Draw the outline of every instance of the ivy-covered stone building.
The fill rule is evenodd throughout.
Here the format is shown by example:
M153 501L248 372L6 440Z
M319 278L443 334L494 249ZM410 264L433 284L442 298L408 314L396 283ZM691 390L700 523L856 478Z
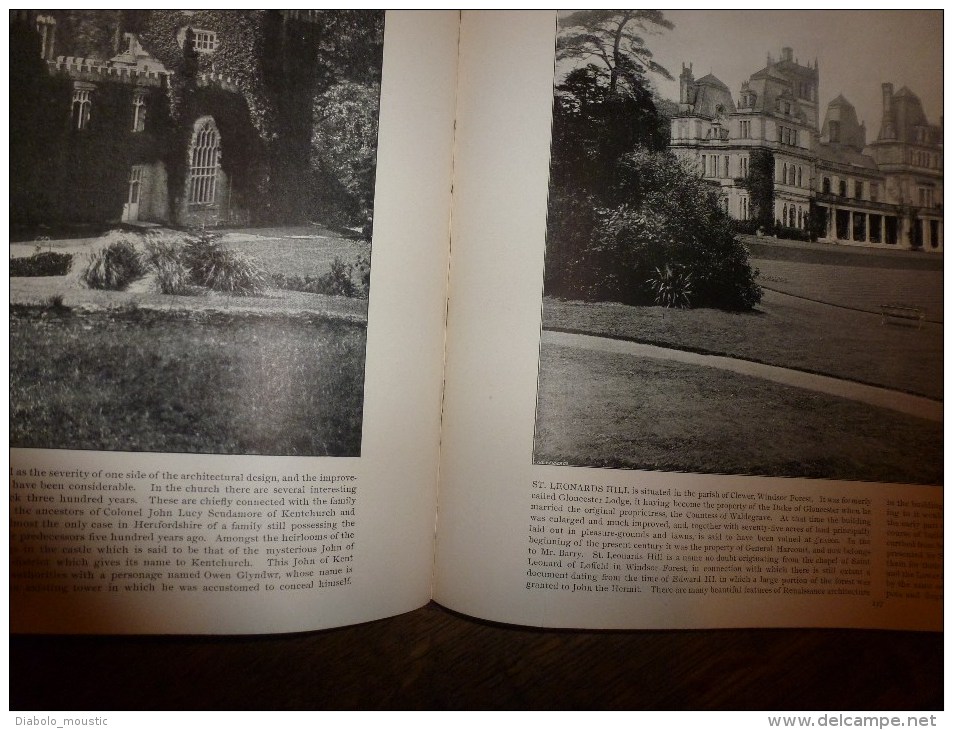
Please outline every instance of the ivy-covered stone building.
M696 80L690 66L683 66L680 78L679 112L672 118L670 148L679 156L691 160L701 174L717 188L726 212L738 220L751 221L752 228L798 229L821 241L941 251L943 246L942 201L942 128L927 121L920 100L906 87L895 93L891 84L882 84L883 106L881 126L876 140L868 143L866 126L858 122L854 106L841 94L828 104L821 124L818 93L820 71L817 62L801 64L787 47L776 61L769 54L766 66L743 83L737 103L726 85L711 74Z
M332 107L359 89L364 112L374 119L372 151L376 151L376 124L383 37L383 14L354 11L212 11L57 10L51 11L11 11L11 224L151 222L184 226L216 226L320 219L360 227L368 217L375 159L367 159L365 139L352 145L366 154L349 159L345 150L324 150L319 142L335 136L320 128L341 111Z

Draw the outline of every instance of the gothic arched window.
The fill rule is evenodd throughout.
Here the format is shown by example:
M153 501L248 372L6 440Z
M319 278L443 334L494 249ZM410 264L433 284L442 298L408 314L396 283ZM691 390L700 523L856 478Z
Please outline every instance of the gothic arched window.
M80 82L75 82L72 99L71 112L71 127L76 130L83 130L88 128L90 123L92 99L91 98L91 93L95 87L91 84Z
M142 90L138 90L134 93L133 100L133 115L132 132L138 132L144 131L147 110L146 101L146 92Z
M194 130L191 147L190 162L190 177L188 203L193 204L204 204L213 203L215 199L216 181L220 158L220 136L214 121L210 116L197 121Z

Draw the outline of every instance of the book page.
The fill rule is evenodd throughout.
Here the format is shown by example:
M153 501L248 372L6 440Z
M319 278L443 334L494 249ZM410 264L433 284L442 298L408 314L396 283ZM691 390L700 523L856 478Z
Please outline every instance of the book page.
M664 111L665 127L622 125L616 138L586 128L584 115L606 110L602 130L613 124L611 100L624 99L623 119L648 119L646 96L609 95L611 75L580 60L573 76L556 62L561 119L553 120L557 17L551 13L464 13L462 25L447 361L435 599L454 610L501 622L579 628L850 627L939 630L942 613L942 345L942 238L927 191L914 223L898 199L900 183L876 157L896 143L889 130L865 148L857 117L823 85L825 62L798 61L789 49L763 49L735 86L690 70L699 45L676 40L695 25L685 12L668 27L645 15L645 43L675 76L683 59L681 83L653 85L652 108ZM769 150L771 195L763 224L753 225L757 166ZM681 228L661 224L697 214L713 225L688 248L677 249ZM882 88L886 111L915 103L899 84ZM785 28L818 28L840 20L795 13ZM943 181L927 155L919 178L926 191ZM654 247L683 257L646 259L659 268L632 271ZM769 79L794 73L801 84L774 90ZM581 224L594 229L588 249L572 237ZM581 179L576 172L602 155L606 166ZM724 247L699 264L691 256L715 243ZM846 155L863 162L865 174L845 172ZM729 60L696 57L696 70ZM777 102L777 109L758 107L757 94ZM551 140L559 162L551 188ZM643 251L613 263L613 251ZM882 78L865 78L879 98ZM617 84L637 84L621 70ZM934 139L925 121L920 141ZM742 157L754 168L738 172Z
M29 299L40 279L13 278L14 357L11 414L16 430L11 451L11 629L17 632L226 634L305 631L371 620L418 608L430 599L441 401L453 128L459 13L387 12L384 27L372 244L325 219L289 226L208 228L209 233L282 271L283 281L318 286L338 282L343 290L289 290L276 283L258 296L185 293L164 299L152 290L94 291L51 276L47 285L64 287L56 302ZM228 115L238 93L228 80L202 75L205 85L192 90L197 105L221 87L212 122L196 123L190 183L169 193L197 200L182 215L238 206L239 172L236 121ZM344 155L336 145L377 125L358 111L371 90L344 80L316 101L315 111L333 125L311 154ZM293 207L307 194L348 215L361 215L349 186L360 189L360 149L342 177L314 187L273 199ZM230 15L198 10L188 21L200 70L205 53L224 52L234 40ZM284 73L326 84L295 65L296 40L327 21L309 11L280 11L288 34L267 36L287 45ZM37 446L54 428L35 425L58 407L76 444L96 422L116 448ZM149 165L131 184L122 215L148 221L162 203L147 187L156 183ZM142 63L150 43L106 64L116 98L134 100L121 63ZM58 24L58 53L65 53L69 18L24 16L27 34ZM156 370L187 382L190 393L172 383L164 396L146 400ZM33 360L49 357L60 363L47 371L76 381L65 389L33 372ZM76 324L79 340L62 340L73 361L67 368L47 338ZM344 295L363 284L357 252L371 252L369 299ZM104 118L106 79L91 89L91 125ZM320 175L328 171L308 155L283 164ZM47 62L86 80L98 71L55 59ZM345 46L334 58L353 53L355 69L368 62L365 46ZM168 16L148 17L139 32L168 31ZM93 339L103 351L90 353L81 342L98 330L120 341ZM296 134L278 118L275 145ZM269 314L268 302L287 302L292 314ZM158 90L149 86L134 98L156 102ZM240 202L249 209L262 204L247 189ZM74 110L82 121L87 97L77 95ZM156 433L177 411L191 415ZM77 395L92 377L92 401ZM144 129L162 112L149 106ZM221 139L219 165L208 152ZM144 351L154 372L140 371ZM200 334L190 334L189 321L204 325ZM132 348L117 364L115 348ZM51 232L49 249L64 250ZM351 209L331 204L350 199Z

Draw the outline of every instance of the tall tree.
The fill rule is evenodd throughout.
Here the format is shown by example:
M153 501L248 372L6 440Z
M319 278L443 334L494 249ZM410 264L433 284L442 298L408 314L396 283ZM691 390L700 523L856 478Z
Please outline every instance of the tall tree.
M380 88L379 84L362 84L350 81L342 81L314 100L314 120L311 144L311 163L318 177L321 190L315 196L319 205L329 203L337 194L336 206L340 223L365 225L368 235L372 218L376 169Z
M577 12L568 17L562 25L557 45L557 59L578 59L587 63L597 61L606 68L609 76L608 92L615 95L621 83L631 88L643 85L643 76L646 71L657 73L668 79L672 78L669 72L654 60L651 51L646 47L644 35L658 32L662 29L670 30L675 26L658 10L593 10Z
M662 151L667 145L669 139L665 121L658 113L649 90L643 85L634 85L624 93L609 93L607 78L594 64L572 70L556 88L553 121L553 148L552 175L554 183L595 193L607 204L613 204L616 173L616 164L621 157L639 147Z

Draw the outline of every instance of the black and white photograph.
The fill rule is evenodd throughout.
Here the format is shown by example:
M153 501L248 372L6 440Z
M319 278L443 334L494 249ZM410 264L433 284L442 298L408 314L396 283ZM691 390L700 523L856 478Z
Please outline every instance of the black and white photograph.
M366 338L384 27L384 11L258 10L10 10L10 442L12 447L84 450L359 457L361 450Z
M534 464L941 485L943 480L943 242L942 11L773 11L567 10L558 15L550 179L534 454Z

